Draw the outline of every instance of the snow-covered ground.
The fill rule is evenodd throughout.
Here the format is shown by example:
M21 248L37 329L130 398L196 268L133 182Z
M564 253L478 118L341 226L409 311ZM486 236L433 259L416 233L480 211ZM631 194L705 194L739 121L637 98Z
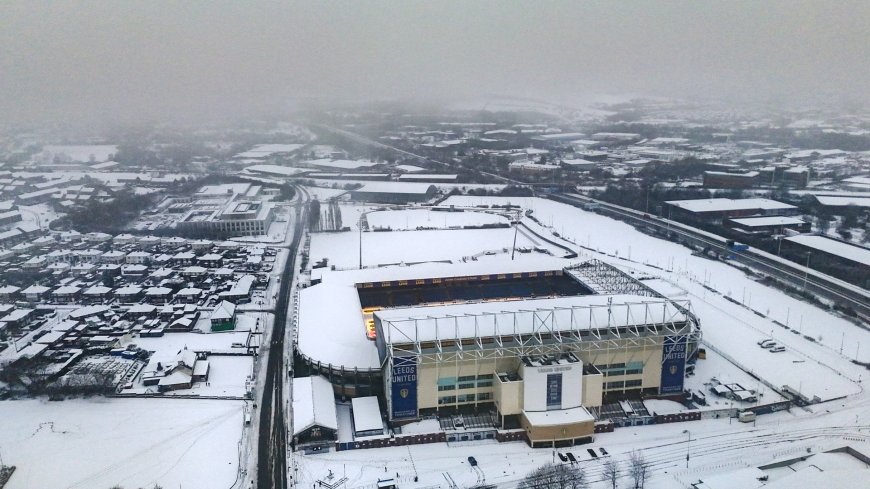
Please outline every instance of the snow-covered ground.
M249 335L248 331L234 332L204 333L168 333L161 337L135 337L131 342L144 349L154 352L157 357L172 357L184 348L199 352L210 352L243 351L243 348L234 348L233 344L246 344Z
M50 222L58 219L59 215L47 204L36 204L38 205L26 206L20 205L18 208L21 214L23 222L31 222L44 229L48 228Z
M18 467L5 489L62 488L74 489L109 488L116 484L129 488L159 485L163 487L230 487L236 479L239 463L239 447L244 425L242 401L163 399L101 399L55 402L39 400L0 401L0 449L4 463Z
M433 211L429 209L410 209L406 210L393 210L372 212L367 215L367 220L370 227L374 229L411 230L419 228L428 228L447 229L452 227L475 226L502 224L509 225L509 220L505 217L496 214L481 212L451 212Z
M870 450L870 443L854 440L865 438L870 428L870 412L864 403L835 413L807 412L797 408L757 418L755 425L724 418L678 423L620 428L612 433L597 434L592 444L557 450L562 453L571 452L592 483L592 489L603 489L611 486L603 480L603 461L611 457L627 469L628 453L638 450L650 467L651 477L645 488L650 489L684 489L703 477L767 463L773 460L850 445ZM497 484L499 488L514 488L524 475L541 465L559 461L552 449L531 449L523 442L500 443L488 442L445 443L325 453L313 455L295 454L300 488L324 479L331 469L338 477L347 476L346 487L356 489L375 489L378 479L398 477L399 487L412 488L446 487L445 474L449 475L459 487L470 487L480 483L480 474L469 466L466 458L474 456L487 484ZM618 487L632 487L624 471ZM587 448L594 448L599 457L595 459L588 454ZM600 448L605 448L609 455L603 457ZM848 489L848 486L833 487L829 489ZM686 459L687 450L690 455L689 468Z
M446 260L459 260L486 252L509 255L515 235L514 230L509 228L498 229L436 230L399 232L362 232L362 264L366 266ZM356 268L359 264L360 232L345 232L344 233L316 234L312 235L311 248L311 261L315 262L328 257L330 266L335 265L338 269ZM518 234L517 247L534 247L536 244L522 234Z
M706 398L707 406L700 405L696 407L702 410L710 410L730 408L737 408L742 409L760 404L769 404L785 400L785 398L759 381L755 379L711 349L707 348L706 358L697 361L694 375L687 377L684 385L687 390L704 394ZM738 384L747 390L755 391L758 399L758 403L742 403L717 396L709 391L715 380L722 384Z

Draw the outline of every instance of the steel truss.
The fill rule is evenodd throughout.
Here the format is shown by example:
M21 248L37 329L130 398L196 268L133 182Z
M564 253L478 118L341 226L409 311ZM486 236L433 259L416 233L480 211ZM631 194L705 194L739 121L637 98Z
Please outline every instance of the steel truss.
M688 301L660 301L565 307L456 316L433 317L403 320L400 326L384 320L381 326L388 331L386 346L389 368L393 363L393 357L416 358L418 365L477 360L491 360L508 357L534 356L567 353L595 352L617 348L661 346L665 337L686 336L691 344L700 344L701 333L693 316L683 313L689 309ZM432 321L455 325L454 333L458 333L460 319L466 329L471 321L474 325L474 336L460 338L458 334L451 334L443 338L437 337L439 331L449 328L434 327L436 338L419 341L416 333L422 329L432 327ZM414 323L413 334L408 333L410 323ZM599 321L599 317L606 317L606 321ZM477 334L483 330L491 334Z
M629 294L660 298L663 296L625 272L611 265L596 259L593 259L582 263L568 267L564 269L579 279L596 293L604 295L613 294Z

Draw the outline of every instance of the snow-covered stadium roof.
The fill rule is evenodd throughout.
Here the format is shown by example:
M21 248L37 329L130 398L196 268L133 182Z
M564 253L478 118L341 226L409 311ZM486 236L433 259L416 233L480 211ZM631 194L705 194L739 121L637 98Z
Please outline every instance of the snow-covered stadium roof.
M587 295L554 298L499 301L390 309L374 312L375 317L381 320L386 343L411 343L450 339L462 339L512 335L525 335L552 330L564 332L678 322L686 321L686 315L667 299L636 295Z

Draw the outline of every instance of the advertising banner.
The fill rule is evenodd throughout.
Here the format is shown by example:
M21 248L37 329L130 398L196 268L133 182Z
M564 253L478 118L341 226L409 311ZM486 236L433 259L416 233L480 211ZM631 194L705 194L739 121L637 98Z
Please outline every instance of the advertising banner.
M391 419L417 418L417 409L417 366L414 358L394 358L391 375Z
M660 389L660 394L678 394L683 392L684 375L687 350L686 337L667 337L664 341L662 367Z

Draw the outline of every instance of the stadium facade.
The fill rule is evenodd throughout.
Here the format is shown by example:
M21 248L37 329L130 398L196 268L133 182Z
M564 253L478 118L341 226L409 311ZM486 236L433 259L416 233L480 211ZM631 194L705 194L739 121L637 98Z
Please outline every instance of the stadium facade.
M298 352L309 368L330 378L339 395L350 396L377 394L384 398L388 419L395 427L432 414L494 410L501 428L522 428L531 445L572 444L591 440L598 410L605 401L643 395L682 396L685 368L699 348L701 330L688 302L667 299L622 271L597 259L563 268L554 261L533 268L519 263L408 267L325 273L322 283L303 290L300 299ZM324 344L324 338L335 338L335 345Z

